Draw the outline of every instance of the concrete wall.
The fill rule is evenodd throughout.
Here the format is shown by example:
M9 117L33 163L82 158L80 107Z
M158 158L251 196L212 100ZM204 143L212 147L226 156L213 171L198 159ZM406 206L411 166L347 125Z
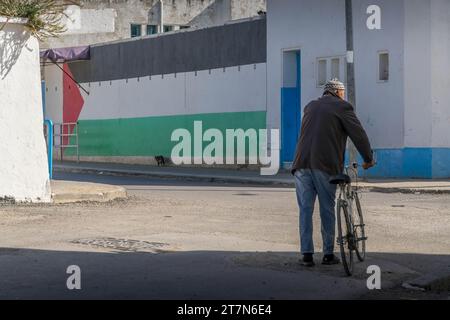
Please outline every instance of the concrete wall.
M81 0L81 9L74 6L69 7L67 11L71 19L67 20L68 31L59 37L50 39L44 43L42 47L63 47L96 44L130 38L131 24L142 24L142 35L146 35L145 25L158 25L160 30L161 15L160 0L120 0L116 1L102 0ZM181 26L187 26L198 28L221 25L231 20L241 19L256 16L259 10L265 10L265 0L247 0L243 1L229 0L165 0L163 8L164 24L174 26L176 30Z
M356 94L356 105L357 113L369 136L374 148L401 148L404 144L404 129L403 125L404 109L404 96L403 92L404 74L404 0L380 0L375 2L370 0L353 1L354 19L354 31ZM380 6L382 13L382 30L369 30L366 25L367 17L366 11L369 6L375 3ZM379 52L389 52L389 80L385 82L379 81L378 67Z
M57 122L61 119L65 122L78 121L81 160L134 163L154 163L153 157L160 155L169 157L175 143L170 140L174 129L183 128L193 131L193 121L203 121L204 128L216 128L223 131L236 128L246 129L250 128L261 129L266 126L266 104L265 19L244 22L196 31L187 31L179 34L181 38L175 35L166 35L92 47L91 61L69 63L65 68L90 94L85 93L55 66L45 67L47 115ZM65 156L73 156L72 150L67 150ZM225 33L230 36L221 38Z
M267 7L266 0L244 0L246 1L238 0L231 0L231 14L232 20L242 19L244 18L256 16L259 11L266 11Z
M23 24L10 21L0 32L0 99L1 103L0 114L0 198L10 197L18 201L50 201L50 190L46 148L43 132L43 118L38 41L27 32ZM6 21L0 17L0 24Z

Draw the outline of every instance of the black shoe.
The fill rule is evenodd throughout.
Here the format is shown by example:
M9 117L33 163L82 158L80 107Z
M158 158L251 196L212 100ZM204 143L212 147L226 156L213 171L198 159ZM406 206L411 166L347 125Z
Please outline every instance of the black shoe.
M307 253L303 255L303 257L300 262L302 263L300 264L306 267L313 267L315 265L313 257L313 254Z
M325 265L335 265L340 263L339 257L338 259L334 254L328 254L323 257L322 264Z

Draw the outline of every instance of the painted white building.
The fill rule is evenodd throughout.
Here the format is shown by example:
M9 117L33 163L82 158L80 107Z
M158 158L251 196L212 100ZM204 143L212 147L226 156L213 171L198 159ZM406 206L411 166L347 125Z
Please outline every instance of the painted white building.
M0 164L0 198L21 201L50 202L50 188L46 148L43 130L43 117L40 72L39 49L38 40L27 32L24 25L26 21L19 19L10 19L0 31ZM0 25L5 24L6 18L0 17Z
M356 111L377 153L378 167L369 171L369 175L383 177L432 178L450 178L450 68L450 2L445 0L359 0L353 2L354 52L356 91ZM267 28L268 104L267 115L268 127L282 129L281 154L285 162L291 161L296 140L291 138L300 126L301 116L300 112L309 101L321 95L323 82L336 76L345 81L346 46L345 0L268 0ZM381 29L370 30L367 25L367 19L372 16L366 12L371 5L377 5L381 10Z

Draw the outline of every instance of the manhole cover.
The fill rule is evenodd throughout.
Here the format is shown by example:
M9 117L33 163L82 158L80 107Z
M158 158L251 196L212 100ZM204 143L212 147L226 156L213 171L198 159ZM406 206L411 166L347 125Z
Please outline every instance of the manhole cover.
M163 248L170 244L165 243L144 241L127 239L109 238L93 238L89 239L80 239L71 241L72 243L77 244L87 245L97 247L111 249L123 251L130 251L134 252L139 251L149 251L158 253L159 252L164 252Z

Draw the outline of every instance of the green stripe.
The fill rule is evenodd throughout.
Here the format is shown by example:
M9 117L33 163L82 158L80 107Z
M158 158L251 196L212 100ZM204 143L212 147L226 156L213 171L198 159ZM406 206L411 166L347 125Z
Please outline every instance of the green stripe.
M212 128L219 129L225 135L225 129L245 129L253 128L257 130L266 128L266 111L254 112L222 113L189 115L118 119L104 120L79 120L79 151L81 156L151 156L162 155L170 158L173 147L178 143L171 141L172 132L180 127L186 129L193 134L194 121L203 121L203 131ZM66 155L74 155L73 149L67 149Z

